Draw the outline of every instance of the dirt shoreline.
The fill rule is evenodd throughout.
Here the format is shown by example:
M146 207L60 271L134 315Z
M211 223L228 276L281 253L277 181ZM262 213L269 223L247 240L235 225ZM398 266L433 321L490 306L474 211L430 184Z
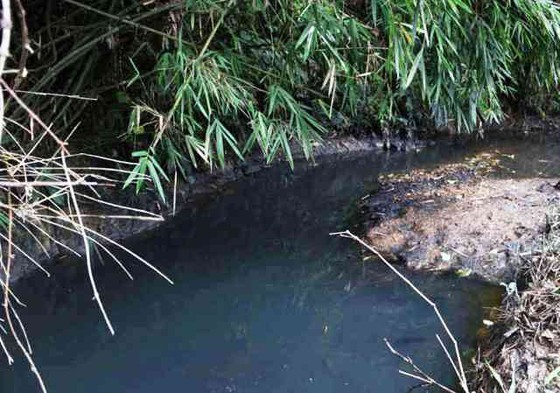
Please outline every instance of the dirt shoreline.
M560 300L558 293L560 286L560 178L543 178L507 179L491 176L496 171L500 171L500 152L469 157L462 163L441 166L430 171L414 170L409 173L391 174L382 177L377 192L362 199L360 203L366 240L375 248L394 262L404 263L408 268L438 271L453 271L462 276L472 275L505 286L503 305L491 312L480 332L478 354L472 358L470 380L472 392L481 393L544 393L560 391L560 358Z
M360 206L364 219L364 232L371 245L392 261L403 263L411 269L442 271L455 271L461 275L475 275L494 283L514 281L525 254L530 254L535 245L535 241L546 229L546 212L551 204L560 201L560 191L555 187L560 179L539 178L523 179L503 179L486 176L497 168L499 160L496 154L483 154L469 158L462 163L442 166L429 171L415 170L405 174L389 174L381 178L378 192L363 199Z

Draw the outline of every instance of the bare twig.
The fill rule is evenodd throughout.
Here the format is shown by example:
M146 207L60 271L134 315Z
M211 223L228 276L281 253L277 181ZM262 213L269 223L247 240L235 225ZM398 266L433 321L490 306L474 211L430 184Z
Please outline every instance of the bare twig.
M13 310L11 306L9 288L11 266L13 258L13 253L12 249L13 243L12 239L13 237L13 214L11 209L9 213L8 229L7 250L5 274L4 297L3 305L5 318L13 338L28 362L32 372L35 376L38 382L42 392L46 393L47 391L46 387L41 375L36 366L30 352L21 340L13 324L12 315ZM8 204L11 204L11 194L8 194ZM19 316L15 318L20 321ZM23 335L27 338L26 334Z
M455 391L440 383L431 377L425 372L417 366L411 358L402 354L395 349L385 337L384 341L390 352L411 366L415 373L415 374L410 373L400 370L398 372L404 375L418 380L423 382L428 385L434 385L438 387L444 391L450 393L456 393Z
M462 361L458 343L456 339L450 330L446 322L435 303L431 300L421 291L406 277L384 258L383 255L370 245L365 242L360 238L349 231L344 231L342 232L330 233L333 235L351 239L366 248L373 253L395 274L428 304L433 310L448 337L453 344L454 350L455 360L450 359L453 366L462 389L464 393L470 393L468 387L467 380Z
M71 94L66 94L47 92L38 92L26 90L13 89L13 91L19 94L33 95L37 96L50 97L64 98L76 100L93 101L98 101L98 98L92 97L87 97L79 95Z
M6 62L10 54L9 52L12 26L11 7L11 0L2 0L2 17L1 22L2 34L2 41L0 45L0 78L3 78ZM5 99L3 94L0 94L0 143L2 142L3 136L3 132L5 125L4 115L5 113Z
M22 29L22 54L19 61L20 65L15 81L17 87L18 78L25 76L25 61L30 50L24 9L21 0L0 0L2 5L2 41L0 45L0 156L0 241L0 292L3 315L0 319L0 346L10 365L15 361L3 336L9 335L29 365L43 392L47 389L33 359L31 343L16 306L24 306L11 289L11 282L21 269L14 268L15 254L26 258L49 275L40 262L35 252L24 247L21 238L30 239L38 244L38 254L48 256L58 247L79 256L82 249L74 245L70 239L74 234L81 237L85 261L94 299L111 334L115 332L101 299L94 277L91 247L96 244L95 251L105 253L132 279L130 272L108 245L114 246L126 252L171 283L170 279L158 269L137 254L87 225L90 219L109 219L162 221L161 215L103 200L99 188L113 187L124 180L115 176L129 175L135 164L120 160L93 155L69 153L68 140L79 124L65 137L59 137L50 124L46 124L32 107L23 102L26 94L85 100L94 100L82 96L21 90L14 90L3 77L7 73L6 64L9 55L11 26L11 1L16 1ZM5 118L5 96L11 97L30 124L24 125L25 121ZM103 211L85 209L84 205L103 206ZM98 165L70 165L85 160ZM20 134L30 135L32 143L22 140ZM7 136L10 145L1 143L3 134ZM135 19L132 24L152 14L148 14ZM67 239L60 234L65 232L71 235ZM50 153L46 158L38 155Z
M39 124L53 139L59 146L62 149L67 153L65 143L53 132L49 126L47 126L35 112L29 108L7 84L3 79L0 79L0 83L3 87L5 91L7 91L10 96L15 99L19 106L25 110L29 117ZM0 113L0 117L1 115L3 118L3 113Z
M139 23L132 20L108 13L98 9L74 0L62 0L65 2L76 6L105 17L133 27L142 30L158 35L173 41L177 41L179 39L174 36L152 28Z
M19 20L21 33L21 52L19 61L18 66L18 72L14 80L13 89L17 89L21 83L22 79L27 76L27 71L26 67L27 59L30 53L34 53L30 45L29 34L28 28L26 20L26 12L21 1L22 0L15 0L17 7L17 12Z
M69 189L69 193L73 207L76 213L76 222L72 220L71 221L82 237L85 251L86 264L89 278L93 293L94 298L97 303L108 328L111 334L114 335L115 331L102 302L97 288L93 273L92 261L91 256L89 239L86 232L77 198L72 185ZM65 175L68 183L72 183L72 181L69 170L65 170ZM66 160L64 151L62 151L61 156L64 167L66 167Z
M65 181L33 181L29 182L9 181L0 181L0 187L9 188L16 188L39 187L64 187L82 185L86 185L95 186L100 184L97 182L86 182L84 177L79 179L71 182Z

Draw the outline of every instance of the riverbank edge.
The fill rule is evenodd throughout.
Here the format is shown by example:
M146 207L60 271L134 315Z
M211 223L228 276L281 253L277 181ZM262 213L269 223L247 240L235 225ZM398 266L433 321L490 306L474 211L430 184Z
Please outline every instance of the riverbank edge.
M102 217L95 219L88 219L88 225L111 240L121 242L131 237L156 228L168 219L182 210L199 197L217 192L230 182L252 175L268 167L260 154L256 153L239 163L228 163L225 167L214 172L203 171L190 174L186 180L178 180L176 187L171 184L166 187L166 192L168 203L167 207L160 202L156 193L148 191L135 195L129 190L109 190L101 197L105 200L125 206L131 206L150 212L159 214L163 217L163 221L126 220L103 217L104 212L95 211L89 212ZM337 156L344 157L390 150L409 151L416 151L434 143L438 140L457 136L452 132L423 127L418 127L412 134L416 138L411 140L409 135L396 129L384 137L373 133L360 133L354 136L345 135L328 138L314 145L314 160ZM502 124L485 124L480 129L487 133L509 131L528 133L538 133L544 130L560 130L560 116L544 118L533 116L507 118ZM69 256L68 251L48 237L39 238L43 245L39 246L36 240L23 235L18 244L32 258L41 266L45 267ZM14 282L40 268L19 252L15 256L9 281ZM82 239L58 228L43 228L55 239L69 243L70 248L83 253ZM294 145L293 156L294 160L305 160L303 152ZM273 164L281 163L285 161L281 156Z
M102 199L126 206L131 206L150 212L159 214L163 217L163 221L130 220L114 219L106 217L99 219L90 219L88 225L111 240L120 242L146 231L152 230L186 207L195 199L201 196L216 192L231 182L260 171L268 166L260 154L256 153L240 163L229 163L225 167L214 172L196 172L189 175L186 181L178 180L176 187L168 186L166 190L167 200L172 202L167 206L161 204L156 193L147 191L135 196L130 190L111 190L102 195ZM395 129L385 136L380 136L369 132L352 135L334 136L314 145L314 159L338 156L342 157L390 150L407 151L416 151L430 145L437 140L457 136L448 130L436 130L421 126L413 130L412 134L414 139L410 140L410 133ZM14 282L39 269L37 265L46 266L68 256L68 251L52 239L68 243L69 248L83 252L82 239L56 227L44 228L50 235L38 239L44 243L41 247L36 240L24 235L18 240L20 248L26 252L37 264L32 262L20 252L16 252L9 281ZM509 118L501 124L484 124L480 131L491 132L499 132L507 130L516 130L516 132L541 132L547 129L560 130L560 117L542 118L534 116L527 116L520 118ZM305 158L301 150L294 146L293 158L300 161ZM92 214L101 215L106 212L92 211ZM274 163L283 162L284 158L278 158Z
M488 317L479 331L477 356L472 356L468 380L472 393L544 393L560 391L560 304L560 209L558 202L559 186L558 179L536 178L531 180L533 187L547 185L545 192L553 193L554 197L543 203L542 226L530 237L530 247L517 255L519 263L513 266L508 276L494 271L490 275L475 271L466 274L504 287L504 297L501 305L488 312ZM459 180L472 187L485 178L481 171L492 172L492 161L481 168L479 159L472 157L476 165L472 167L459 164L447 165L450 169L448 173L435 171L434 178L428 179L430 186L445 187ZM449 264L442 268L433 269L429 266L408 266L409 268L427 271L442 272L454 271L460 275L465 275L464 266L455 266ZM362 210L364 231L375 229L376 225L367 219L368 212ZM383 193L383 187L392 190L400 186L392 179L379 187L378 193ZM418 205L429 200L425 199L409 204L401 200L394 202L398 207ZM407 178L401 188L407 192L414 187L414 181ZM389 200L395 201L397 191L383 199L386 207ZM443 193L440 197L444 199L439 208L450 202ZM398 263L407 262L394 258L389 258ZM381 214L389 214L390 207ZM360 203L370 203L367 198ZM459 202L466 197L461 194Z
M109 190L102 196L103 200L124 206L130 206L161 215L162 220L117 219L109 217L109 210L89 212L99 217L85 219L88 226L112 241L123 242L132 237L157 228L189 206L207 195L219 193L230 183L255 174L273 165L283 164L285 160L279 159L268 165L260 155L256 154L239 163L228 163L224 168L213 171L203 171L191 173L185 180L179 178L175 187L172 180L165 188L167 205L161 203L154 191L145 191L136 195L130 190ZM33 238L24 234L18 240L19 247L37 263L32 262L20 252L16 253L9 280L14 283L40 269L38 265L45 268L74 256L67 249L51 239L52 238L78 252L83 252L83 242L82 238L67 231L56 227L45 228L51 237L41 237L42 247ZM381 154L384 150L383 141L374 136L360 137L345 136L327 139L314 146L313 160L334 159L377 152ZM408 141L407 147L420 150L425 144L422 140ZM294 161L305 161L304 153L294 149Z
M532 253L524 258L525 264L519 268L520 276L518 280L504 284L505 294L501 305L490 313L490 320L486 321L486 326L480 330L478 355L473 358L470 381L475 392L486 393L506 393L510 392L523 393L544 393L560 391L560 303L560 205L551 205L546 216L547 228L541 235Z

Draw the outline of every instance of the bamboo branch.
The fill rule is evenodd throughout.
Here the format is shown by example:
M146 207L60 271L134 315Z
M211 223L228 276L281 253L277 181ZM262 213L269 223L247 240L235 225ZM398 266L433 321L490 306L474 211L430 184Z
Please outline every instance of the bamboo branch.
M174 41L178 41L177 37L171 35L144 25L126 18L120 17L116 15L111 14L90 6L74 0L62 0L65 2L76 6L105 17L133 27L142 30L155 34Z

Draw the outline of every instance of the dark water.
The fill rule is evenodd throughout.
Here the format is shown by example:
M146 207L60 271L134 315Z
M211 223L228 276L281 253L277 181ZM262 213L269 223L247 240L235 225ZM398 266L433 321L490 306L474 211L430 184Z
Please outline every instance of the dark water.
M447 383L453 384L453 373L433 335L442 332L429 307L378 264L362 261L357 248L347 240L329 237L329 232L353 227L354 218L353 202L369 191L380 171L406 170L418 166L430 166L446 160L457 160L481 147L518 149L515 154L527 154L528 146L539 145L538 155L544 160L558 160L558 148L547 156L549 144L534 142L495 143L490 141L464 145L435 147L418 154L373 154L359 158L321 161L315 167L300 163L294 173L280 165L233 183L226 191L195 205L162 228L133 240L129 246L163 269L176 283L172 286L130 261L136 279L131 282L109 261L95 268L105 304L118 331L114 338L109 335L93 301L83 265L69 261L52 268L54 278L30 277L16 291L29 307L21 312L32 338L35 357L51 392L117 393L192 392L322 392L407 392L415 383L397 374L400 362L387 352L382 339L386 336L401 352L411 355L424 370ZM417 285L438 303L465 351L470 347L483 317L483 306L495 305L497 289L474 281L452 277L408 273ZM0 370L0 392L36 392L36 385L22 358L14 367ZM544 170L547 163L538 163L532 151L531 158L517 168L521 174Z

